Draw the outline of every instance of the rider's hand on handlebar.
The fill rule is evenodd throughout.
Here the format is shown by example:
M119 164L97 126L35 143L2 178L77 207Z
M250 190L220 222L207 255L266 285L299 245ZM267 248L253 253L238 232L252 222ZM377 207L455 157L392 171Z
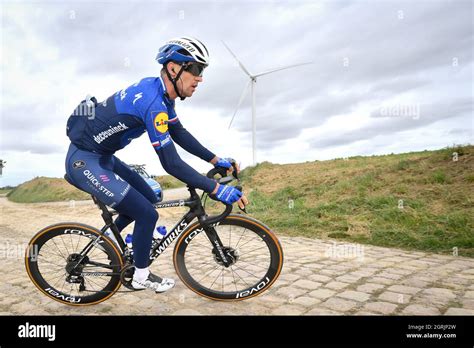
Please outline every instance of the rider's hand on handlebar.
M216 156L215 158L211 160L211 163L216 167L222 167L227 169L227 175L231 174L234 170L233 165L234 163L236 170L236 174L240 174L240 168L238 164L234 159L230 158L221 158Z
M217 184L215 189L214 190L211 194L214 198L226 204L231 204L241 199L242 195L242 192L236 188L232 186Z
M244 195L242 195L242 196L237 202L240 209L244 210L246 205L250 204L249 203L249 202L246 196Z
M245 209L245 206L249 204L249 202L247 198L241 191L236 188L232 186L222 185L217 183L216 187L210 195L213 198L221 201L227 204L231 204L237 201L239 208L243 210ZM224 190L229 190L229 188L233 192L237 191L236 196L240 197L235 200L227 202L224 200L219 198L218 195L219 192L224 192Z

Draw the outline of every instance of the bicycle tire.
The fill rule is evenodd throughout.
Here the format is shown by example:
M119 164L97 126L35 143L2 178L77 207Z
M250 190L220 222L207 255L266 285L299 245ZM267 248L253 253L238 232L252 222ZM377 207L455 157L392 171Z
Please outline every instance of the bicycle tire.
M111 297L121 287L120 275L120 271L123 267L124 261L121 253L114 244L108 237L102 236L100 243L100 247L95 247L97 251L105 254L110 262L109 264L112 268L112 272L118 274L101 277L105 279L110 278L101 291L88 291L93 293L82 296L77 296L57 288L55 284L51 284L44 278L47 273L48 257L47 255L40 259L42 248L46 249L45 245L50 241L57 246L55 238L58 242L62 241L68 251L64 238L69 238L74 242L73 236L83 237L83 239L77 239L77 247L80 242L88 243L91 240L95 240L100 236L100 231L93 227L79 223L59 223L46 227L41 230L33 237L28 245L25 256L25 266L29 277L35 286L44 294L54 300L67 305L78 306L94 305L104 301ZM60 271L62 266L66 266L68 260L64 260L64 263L55 264L51 262ZM62 251L58 248L57 259L65 258L65 254L58 254ZM41 267L37 262L40 260ZM66 278L67 274L65 271L64 275ZM71 284L71 293L73 287ZM44 249L44 253L48 252ZM49 273L53 272L49 269Z
M196 279L190 272L189 266L186 262L186 253L189 246L198 235L201 235L208 240L206 235L202 227L198 221L187 228L179 238L175 246L173 254L173 260L175 269L179 277L187 287L199 295L217 301L238 301L248 299L261 294L269 288L277 279L281 271L283 264L283 251L280 243L274 233L266 226L257 220L243 215L231 214L215 226L216 231L219 235L224 245L225 233L228 233L222 231L222 227L230 226L230 230L229 235L232 233L232 226L240 227L249 232L251 236L259 238L263 249L267 247L270 257L268 264L268 268L265 273L260 279L249 286L245 285L242 289L237 289L236 280L233 267L230 267L234 280L235 291L219 291L208 286L203 285L201 281ZM228 246L231 247L231 236L229 236ZM242 259L237 258L235 265ZM224 286L224 275L222 275L223 288ZM209 244L209 250L213 246ZM237 246L242 238L241 236Z

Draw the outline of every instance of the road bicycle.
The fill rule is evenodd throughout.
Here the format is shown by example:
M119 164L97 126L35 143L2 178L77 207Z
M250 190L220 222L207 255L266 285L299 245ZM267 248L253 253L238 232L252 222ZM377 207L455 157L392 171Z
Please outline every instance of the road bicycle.
M277 280L283 265L283 252L279 241L275 234L263 223L242 213L231 214L233 205L225 205L225 210L218 215L211 216L206 214L205 205L208 195L204 192L201 197L197 194L195 188L187 186L190 198L160 202L154 205L158 209L188 206L189 210L162 240L153 240L149 262L150 266L176 239L173 255L174 268L180 279L186 286L197 294L212 300L225 301L237 301L249 299L264 292ZM31 280L40 291L52 299L65 304L76 306L97 304L108 299L117 292L122 285L127 288L124 292L136 291L131 285L134 270L133 261L133 249L128 247L113 221L113 216L119 214L92 196L94 203L99 207L105 225L100 229L81 223L67 222L51 225L40 230L29 242L25 256L26 270ZM222 184L228 184L238 179L236 174L226 176L226 170L215 168L206 175ZM103 233L109 228L113 232L116 242ZM66 180L73 185L69 178L65 176Z

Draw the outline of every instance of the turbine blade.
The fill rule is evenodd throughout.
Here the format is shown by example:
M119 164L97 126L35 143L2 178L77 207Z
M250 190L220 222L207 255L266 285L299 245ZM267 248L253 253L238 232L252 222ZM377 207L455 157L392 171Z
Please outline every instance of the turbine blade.
M239 60L237 57L226 44L223 40L222 42L223 44L235 59L238 63L239 65L246 74L250 77L252 77L252 75L251 74Z
M306 63L301 63L293 65L277 68L273 69L260 73L257 74L253 77L257 77L265 75L273 72L287 69L298 66L312 64L315 62L304 62Z
M249 81L246 86L245 86L243 90L236 108L232 118L229 124L228 129L230 129L230 128L238 110L244 99L246 95L250 84L252 80L249 80Z

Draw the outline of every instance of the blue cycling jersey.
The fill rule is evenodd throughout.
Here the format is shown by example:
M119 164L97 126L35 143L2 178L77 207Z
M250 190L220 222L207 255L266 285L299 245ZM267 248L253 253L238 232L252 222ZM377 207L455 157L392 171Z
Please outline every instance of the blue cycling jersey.
M95 106L93 113L86 116L71 115L67 123L67 134L73 144L82 150L88 151L103 155L110 155L125 147L134 139L147 132L151 142L164 168L169 174L194 187L202 189L207 192L212 192L216 185L214 181L200 174L184 162L179 156L174 145L174 141L187 151L209 162L215 155L203 146L184 128L176 115L174 101L169 99L162 79L158 77L148 77L116 93Z

